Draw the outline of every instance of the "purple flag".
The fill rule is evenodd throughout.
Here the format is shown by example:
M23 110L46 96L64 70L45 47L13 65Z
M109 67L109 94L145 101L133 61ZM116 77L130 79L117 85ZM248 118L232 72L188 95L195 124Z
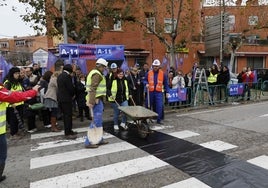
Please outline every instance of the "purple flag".
M175 69L177 70L179 67L179 62L177 54L175 57Z
M55 56L52 52L48 51L48 60L46 70L50 70L54 65L55 63L58 59L59 58Z
M72 56L70 52L69 57L69 58L64 60L64 64L66 65L67 64L72 64Z
M87 68L86 59L78 59L76 64L78 65L76 66L79 66L83 74L86 75L87 73Z
M12 67L14 66L10 63L7 63L5 59L3 58L5 57L0 56L0 69L2 73L0 75L1 82L3 82L4 79L8 73L11 67Z
M128 64L126 59L125 58L120 68L125 72L127 72L125 71L129 69Z
M179 60L179 65L182 66L183 64L183 60L182 56Z

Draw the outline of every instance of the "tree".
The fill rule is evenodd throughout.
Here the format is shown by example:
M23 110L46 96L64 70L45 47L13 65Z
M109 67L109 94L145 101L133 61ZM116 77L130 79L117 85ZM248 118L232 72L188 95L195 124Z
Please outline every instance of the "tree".
M136 1L132 0L118 0L114 1L108 0L104 0L100 1L94 0L88 2L79 0L65 0L66 6L66 15L64 16L67 26L67 30L68 36L72 38L75 42L82 43L88 43L93 42L97 40L102 37L103 32L110 30L109 26L119 20L123 20L128 17L129 17L130 9ZM62 12L62 4L60 0L42 0L38 1L34 0L18 0L19 2L29 4L33 9L27 9L26 14L21 16L24 22L32 23L31 27L35 30L40 32L44 32L43 25L48 29L47 34L51 36L55 36L63 34L62 21L63 21ZM117 9L113 7L120 7L120 16ZM98 26L98 30L93 30Z
M112 25L120 20L123 21L141 25L143 26L145 35L148 31L157 37L166 47L168 52L170 52L170 59L171 66L174 66L175 56L178 49L185 48L190 41L191 33L189 30L194 30L193 15L198 16L198 13L193 13L190 9L190 5L194 2L191 0L162 0L161 2L153 0L140 1L130 0L103 0L101 1L93 0L89 2L77 0L66 0L66 15L64 18L67 24L67 30L68 36L78 43L90 43L100 39L105 31L109 31ZM27 9L26 14L21 17L26 22L31 22L34 29L40 32L44 32L43 28L39 26L45 26L50 29L46 33L53 36L63 34L62 23L62 18L61 1L43 0L38 1L34 0L19 0L19 2L29 4L33 9ZM148 13L146 16L155 18L155 29L153 30L147 23L145 17L135 13L141 11ZM169 24L170 30L165 32L168 23L163 23L163 17L170 18L171 22ZM162 19L158 18L162 15ZM94 28L98 27L97 30ZM180 36L178 40L178 35Z

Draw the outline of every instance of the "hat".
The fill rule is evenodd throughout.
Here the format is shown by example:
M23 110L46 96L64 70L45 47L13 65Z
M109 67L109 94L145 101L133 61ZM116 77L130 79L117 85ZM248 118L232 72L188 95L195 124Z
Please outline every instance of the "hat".
M155 59L152 64L154 66L160 66L161 64L159 60L157 59Z
M70 64L66 64L65 66L64 64L63 70L65 70L69 72L70 73L74 72L73 71L72 65Z
M96 64L102 65L106 67L108 64L108 63L105 59L101 58L99 58L96 62Z
M12 76L14 73L19 72L20 72L20 69L17 67L13 67L9 70L9 74Z
M116 63L112 63L111 66L112 69L117 68L117 64Z

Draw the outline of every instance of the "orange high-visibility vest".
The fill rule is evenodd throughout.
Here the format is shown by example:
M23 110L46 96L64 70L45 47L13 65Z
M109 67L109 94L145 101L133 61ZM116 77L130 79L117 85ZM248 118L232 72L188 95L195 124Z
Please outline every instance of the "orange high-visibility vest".
M149 91L153 91L155 90L161 92L162 92L163 87L164 75L163 71L161 70L158 71L158 74L156 86L154 89L154 71L152 70L151 69L148 73L148 77Z

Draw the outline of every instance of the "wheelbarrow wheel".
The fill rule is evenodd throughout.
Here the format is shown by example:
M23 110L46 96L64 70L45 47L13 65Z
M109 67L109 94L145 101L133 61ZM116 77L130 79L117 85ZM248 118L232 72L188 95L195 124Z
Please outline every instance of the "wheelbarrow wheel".
M148 124L147 126L145 123L141 123L138 128L138 133L141 138L146 138L148 136L149 132Z

